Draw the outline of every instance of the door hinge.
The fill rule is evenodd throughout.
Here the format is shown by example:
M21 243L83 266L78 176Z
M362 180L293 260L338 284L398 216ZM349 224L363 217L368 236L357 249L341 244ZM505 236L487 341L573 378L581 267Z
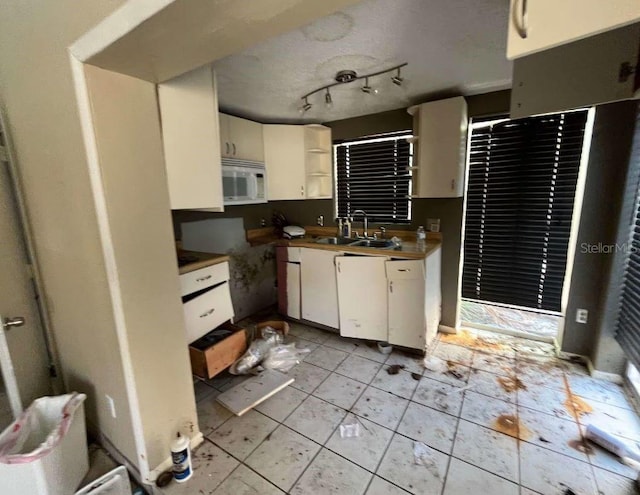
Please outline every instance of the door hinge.
M624 62L620 64L618 82L623 83L628 81L629 77L635 73L637 66L633 66L630 62Z

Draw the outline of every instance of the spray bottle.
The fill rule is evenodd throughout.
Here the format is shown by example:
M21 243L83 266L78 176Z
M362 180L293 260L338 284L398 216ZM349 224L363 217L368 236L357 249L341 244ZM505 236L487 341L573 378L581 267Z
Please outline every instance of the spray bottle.
M171 453L173 464L173 475L175 480L180 483L185 482L192 476L192 464L189 438L181 436L179 431L171 445Z

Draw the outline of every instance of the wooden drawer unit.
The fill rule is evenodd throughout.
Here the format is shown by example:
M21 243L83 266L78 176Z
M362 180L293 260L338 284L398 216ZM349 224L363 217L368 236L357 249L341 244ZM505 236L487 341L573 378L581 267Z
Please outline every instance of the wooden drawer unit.
M240 327L226 322L220 329L232 331L230 335L226 336L219 340L212 336L206 335L189 346L189 351L192 370L193 374L202 378L207 379L211 378L225 369L238 359L245 351L247 347L246 336L246 331Z
M223 282L222 284L204 292L183 304L184 313L187 336L187 342L192 342L209 332L228 320L232 319L234 315L228 284Z
M180 274L181 297L221 283L230 280L228 261L202 268L191 272Z

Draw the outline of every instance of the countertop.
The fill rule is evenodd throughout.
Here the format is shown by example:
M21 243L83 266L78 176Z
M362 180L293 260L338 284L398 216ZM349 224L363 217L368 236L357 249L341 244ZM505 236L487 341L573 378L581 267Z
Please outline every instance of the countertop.
M227 255L215 253L198 252L179 249L177 253L178 258L194 258L193 261L190 261L182 266L179 266L179 274L188 273L205 267L210 266L224 262L229 261L230 257Z
M408 241L403 241L400 249L389 249L362 247L343 245L334 245L317 243L315 238L309 236L301 239L279 239L274 243L279 246L303 247L326 250L358 253L370 255L382 255L392 257L411 259L424 259L441 246L441 241L437 240L427 240L425 251L417 250L416 242Z

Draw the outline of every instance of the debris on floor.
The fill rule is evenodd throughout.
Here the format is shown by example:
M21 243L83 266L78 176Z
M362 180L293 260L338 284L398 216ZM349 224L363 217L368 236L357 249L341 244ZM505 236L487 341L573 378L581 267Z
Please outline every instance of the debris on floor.
M522 424L515 415L501 414L494 422L493 428L500 432L522 440L527 440L532 436L531 431Z
M619 457L627 464L631 461L634 463L640 463L640 453L636 447L629 444L592 424L588 424L586 428L585 438L593 442L611 452Z
M411 376L412 378L417 381L421 380L422 377L423 376L417 373L413 372L412 371Z
M444 360L435 356L428 356L424 358L423 363L424 366L427 370L435 372L440 372L444 373L448 371L448 367Z
M389 375L396 375L398 374L400 370L404 369L405 367L404 365L394 364L389 366L388 366L386 370Z
M250 345L246 352L235 362L231 366L229 370L230 374L239 375L250 374L253 369L266 357L269 350L276 345L282 344L283 340L283 336L273 328L268 326L261 329L261 338L256 338Z
M414 463L417 465L421 465L429 467L434 465L435 461L431 450L428 446L421 442L414 442Z
M360 423L355 416L340 424L340 434L341 438L351 438L360 436Z
M514 392L517 390L527 390L526 386L519 378L513 377L503 377L501 376L496 378L498 382L504 391L508 393Z

